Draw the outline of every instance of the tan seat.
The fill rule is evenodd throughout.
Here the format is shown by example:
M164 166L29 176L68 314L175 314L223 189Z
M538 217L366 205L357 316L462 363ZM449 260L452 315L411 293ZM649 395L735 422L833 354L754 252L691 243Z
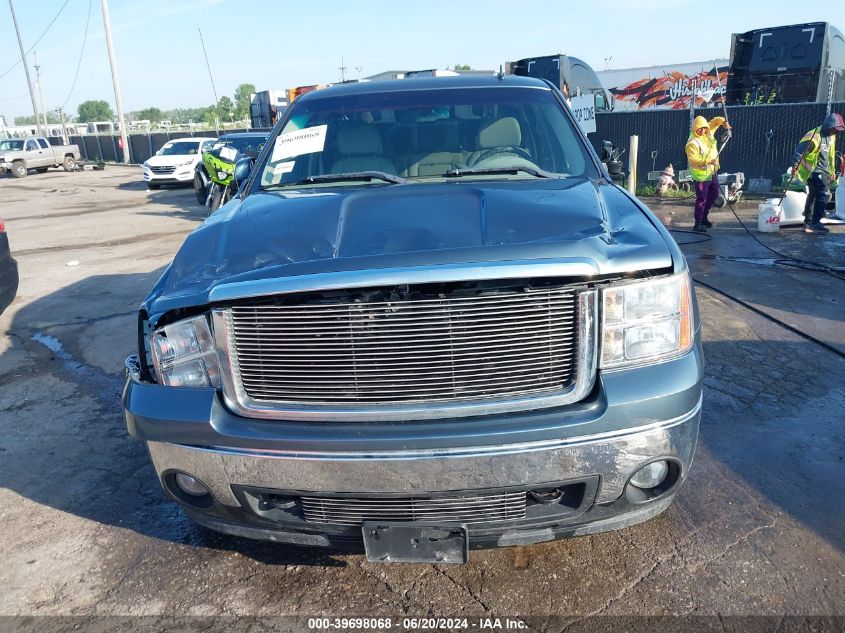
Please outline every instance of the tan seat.
M467 161L469 166L474 165L483 155L496 148L519 147L522 141L520 124L514 117L504 117L480 129L478 134L477 143L478 150L471 153Z
M372 125L360 124L342 128L338 131L337 142L337 149L343 157L337 160L332 166L329 173L343 173L369 171L379 171L391 174L397 174L395 165L383 155L383 145L379 131Z
M420 125L420 135L419 139L420 153L413 157L406 171L407 176L422 176L441 175L451 168L463 165L465 154L461 151L459 122L455 121L442 121Z

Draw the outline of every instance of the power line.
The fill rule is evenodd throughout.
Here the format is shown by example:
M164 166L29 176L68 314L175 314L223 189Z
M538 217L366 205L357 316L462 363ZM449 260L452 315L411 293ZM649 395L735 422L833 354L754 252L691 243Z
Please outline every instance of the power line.
M26 52L27 55L35 49L35 48L56 21L70 0L66 0L57 13L31 47ZM0 75L0 79L6 76L20 64L22 60L18 59L13 65Z
M78 62L71 88L66 99L60 108L60 110L64 110L74 91L78 78L87 39L87 35L90 21L92 0L89 0L88 11L79 59Z

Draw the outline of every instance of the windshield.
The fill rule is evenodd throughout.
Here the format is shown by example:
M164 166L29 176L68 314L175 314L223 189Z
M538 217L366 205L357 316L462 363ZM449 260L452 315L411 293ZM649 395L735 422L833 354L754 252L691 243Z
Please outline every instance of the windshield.
M290 117L261 168L260 186L276 188L331 174L379 173L413 180L436 179L452 176L467 178L537 177L538 173L555 177L580 177L597 175L584 146L551 90L515 87L489 87L379 93L330 97L294 102ZM358 184L365 181L346 178L343 182ZM383 184L384 179L370 178L368 182ZM502 175L507 169L520 170L529 170Z
M158 155L190 155L197 154L200 143L196 141L184 141L182 142L176 142L165 144L160 151Z
M24 141L22 140L9 139L7 140L0 141L0 151L7 150L22 150L24 146Z
M220 139L215 143L214 148L215 149L225 146L234 148L242 155L256 158L262 149L267 138L266 136L245 136L239 137L235 136Z

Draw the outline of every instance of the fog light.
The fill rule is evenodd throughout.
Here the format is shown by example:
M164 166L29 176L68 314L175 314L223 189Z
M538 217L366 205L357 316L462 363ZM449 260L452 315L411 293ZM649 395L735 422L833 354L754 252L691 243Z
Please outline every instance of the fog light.
M640 489L650 489L655 487L662 483L666 478L669 471L669 467L666 461L661 460L649 464L643 467L634 474L630 479L630 483Z
M203 484L192 476L182 473L177 473L175 477L175 482L180 489L187 494L199 497L209 494L208 488Z

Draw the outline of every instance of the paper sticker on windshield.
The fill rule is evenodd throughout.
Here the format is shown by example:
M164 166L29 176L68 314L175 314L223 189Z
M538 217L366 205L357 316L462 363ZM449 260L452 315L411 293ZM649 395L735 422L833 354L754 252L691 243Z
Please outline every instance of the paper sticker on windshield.
M295 165L295 161L287 161L289 162L280 163L274 166L272 173L275 176L286 174L291 172Z
M220 157L226 160L234 161L238 153L236 149L231 147L222 147L219 152Z
M301 155L323 151L326 137L327 125L320 125L282 134L276 139L271 159L272 163L281 159L297 157Z

